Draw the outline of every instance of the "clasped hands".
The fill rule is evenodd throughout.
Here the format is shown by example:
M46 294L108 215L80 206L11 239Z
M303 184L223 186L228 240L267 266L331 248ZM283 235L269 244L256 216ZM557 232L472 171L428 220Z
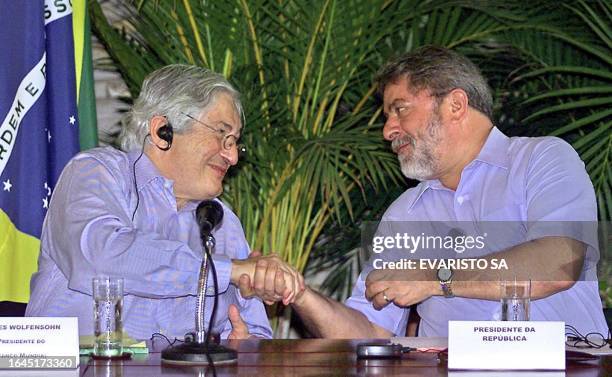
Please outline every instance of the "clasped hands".
M248 259L240 260L233 260L231 276L231 282L239 288L242 296L246 298L256 296L261 298L266 304L270 305L281 300L285 306L294 302L297 297L305 290L305 285L303 277L297 270L281 259L275 254L263 256L258 252L252 252Z
M391 303L401 307L406 307L420 302L432 296L441 294L438 281L433 278L433 274L427 274L426 272L417 270L403 270L377 269L370 272L367 277L365 284L366 288L365 295L368 300L371 301L375 309L380 310Z

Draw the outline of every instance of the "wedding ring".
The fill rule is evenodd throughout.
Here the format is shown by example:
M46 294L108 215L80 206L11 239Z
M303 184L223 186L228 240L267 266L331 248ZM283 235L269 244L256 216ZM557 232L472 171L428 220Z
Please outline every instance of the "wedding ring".
M385 291L383 291L383 299L388 303L391 301L387 296Z

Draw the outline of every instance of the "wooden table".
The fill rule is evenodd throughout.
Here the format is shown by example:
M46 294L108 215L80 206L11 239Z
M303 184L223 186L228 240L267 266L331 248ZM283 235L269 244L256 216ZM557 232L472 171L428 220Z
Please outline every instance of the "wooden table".
M355 353L356 345L364 340L302 339L304 340L248 340L231 343L224 340L223 344L238 351L238 361L234 365L216 366L216 376L402 376L445 376L449 374L445 362L440 362L436 353L423 353L413 352L406 354L400 360L357 360ZM85 377L117 376L121 377L188 376L213 376L211 368L203 367L179 367L162 365L160 358L161 352L168 344L162 340L156 340L148 355L136 355L130 360L113 362L92 360L86 357L81 359L80 376ZM612 356L606 356L597 361L581 362L569 362L564 375L585 377L612 376ZM490 376L491 372L484 371L469 375ZM450 371L451 375L462 376L467 372ZM518 372L504 372L499 375L516 375ZM551 376L564 376L562 371Z

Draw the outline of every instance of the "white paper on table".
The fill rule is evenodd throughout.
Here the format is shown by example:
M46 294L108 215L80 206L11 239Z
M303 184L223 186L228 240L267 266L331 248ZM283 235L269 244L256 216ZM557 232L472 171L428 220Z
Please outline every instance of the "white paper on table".
M489 370L485 371L448 371L448 377L565 377L566 375L565 371L515 371L517 370L509 371L494 371Z

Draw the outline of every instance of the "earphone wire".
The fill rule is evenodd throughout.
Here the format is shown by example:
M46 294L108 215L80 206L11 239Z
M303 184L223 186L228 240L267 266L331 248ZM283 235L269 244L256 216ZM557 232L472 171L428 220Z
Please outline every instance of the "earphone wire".
M143 139L141 152L134 162L133 165L133 170L132 168L133 173L134 187L136 195L136 205L133 211L131 218L132 223L133 223L135 218L135 214L139 206L139 197L137 181L135 169L137 163L142 157L144 153L145 143L147 138L151 134L147 134Z

